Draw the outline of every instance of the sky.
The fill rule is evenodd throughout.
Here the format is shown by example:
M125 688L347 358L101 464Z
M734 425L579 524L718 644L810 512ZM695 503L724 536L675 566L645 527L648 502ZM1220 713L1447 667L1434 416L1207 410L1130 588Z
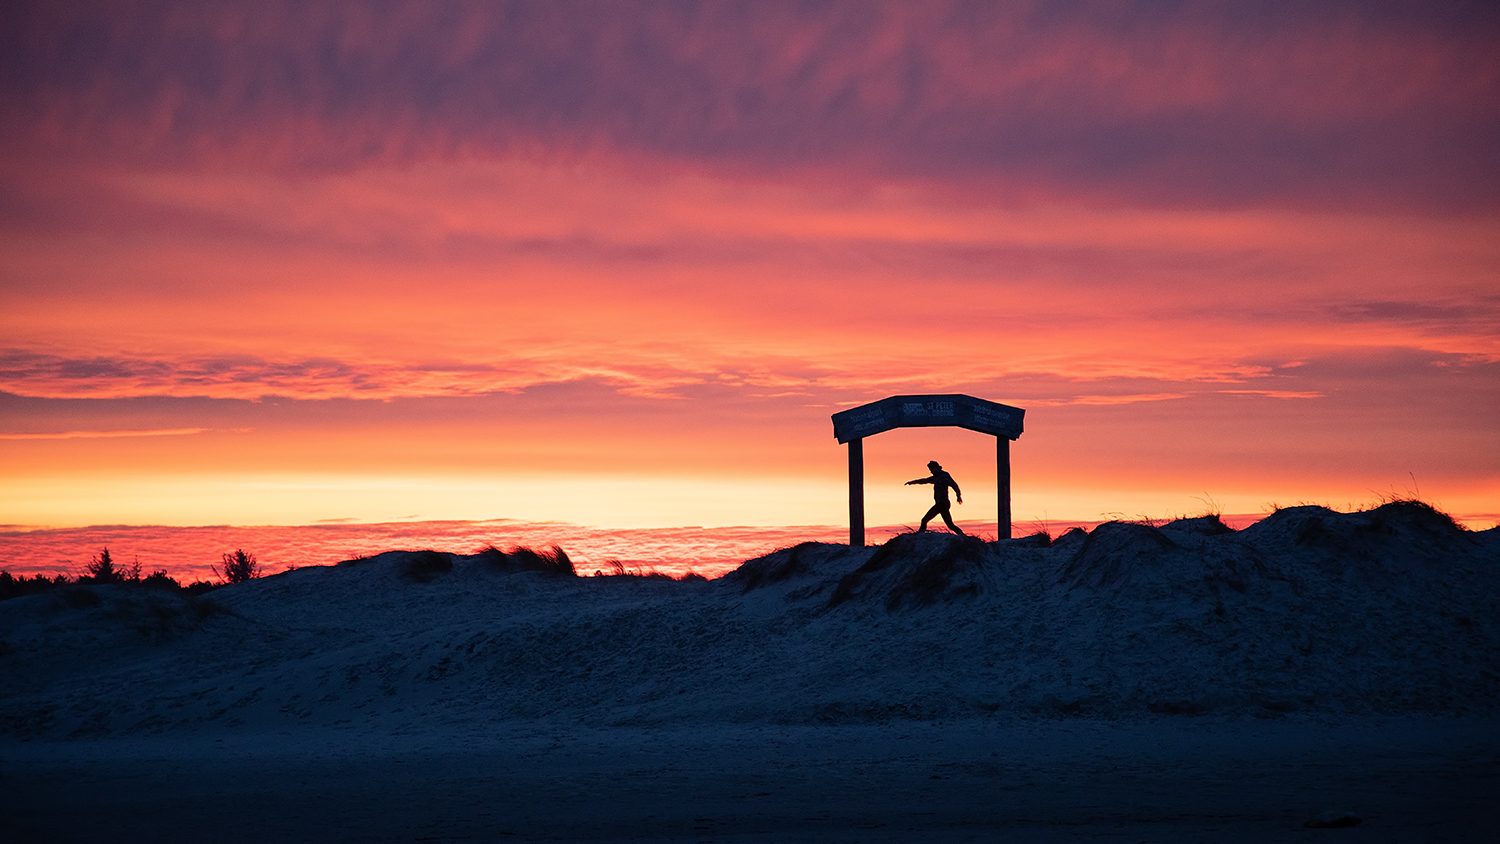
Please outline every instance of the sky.
M840 525L847 517L845 450L832 438L831 413L898 393L965 393L1027 409L1026 432L1011 446L1017 522L1254 513L1305 502L1345 509L1416 495L1483 529L1500 517L1500 9L1489 3L782 3L552 3L8 3L0 14L0 483L0 525L61 528L95 525L260 525L502 519L619 527ZM869 524L916 523L931 491L900 485L937 458L964 486L963 524L994 518L994 438L956 429L890 431L865 444Z

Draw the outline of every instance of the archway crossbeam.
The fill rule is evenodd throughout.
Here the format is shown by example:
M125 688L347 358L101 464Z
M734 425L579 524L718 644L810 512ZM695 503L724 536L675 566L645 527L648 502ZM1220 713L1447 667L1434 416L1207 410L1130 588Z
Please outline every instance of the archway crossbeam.
M999 493L998 536L1009 539L1011 528L1009 443L1022 435L1025 410L961 394L894 396L833 414L832 419L836 441L849 447L850 546L864 546L863 439L895 428L947 426L958 427L995 436L997 443L997 485Z

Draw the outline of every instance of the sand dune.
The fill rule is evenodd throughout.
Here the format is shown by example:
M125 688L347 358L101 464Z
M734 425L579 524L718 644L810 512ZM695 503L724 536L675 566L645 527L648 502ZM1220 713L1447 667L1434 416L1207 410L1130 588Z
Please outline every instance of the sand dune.
M937 533L902 535L875 549L807 543L752 561L719 581L569 577L507 570L482 556L389 554L336 566L309 568L229 587L195 600L126 587L84 586L0 604L6 687L0 710L10 735L114 735L286 724L415 726L428 722L549 719L595 725L706 722L844 723L1056 713L1124 717L1154 713L1489 713L1499 702L1500 532L1466 533L1419 504L1392 504L1366 513L1340 514L1317 507L1288 508L1243 531L1231 532L1211 520L1182 520L1159 527L1114 522L1046 544L1041 537L988 544ZM437 571L417 571L430 558L442 561Z
M81 586L0 602L0 724L8 757L37 764L36 746L75 762L82 746L139 750L258 738L293 770L312 763L296 748L337 747L356 758L405 742L432 752L493 744L495 737L551 735L603 744L657 742L665 730L699 754L754 735L855 736L885 754L899 735L945 723L989 742L1075 722L1103 731L1175 731L1285 721L1313 730L1417 716L1474 725L1492 739L1500 690L1500 531L1467 532L1424 504L1398 503L1347 515L1316 507L1287 508L1241 532L1210 519L1181 520L1160 526L1116 522L1049 540L1044 536L990 543L938 533L902 535L871 549L808 542L750 561L718 581L576 576L520 569L513 557L395 551L335 566L307 568L228 587L198 598L116 586ZM1494 775L1496 743L1485 740L1472 764ZM831 749L831 771L855 762Z

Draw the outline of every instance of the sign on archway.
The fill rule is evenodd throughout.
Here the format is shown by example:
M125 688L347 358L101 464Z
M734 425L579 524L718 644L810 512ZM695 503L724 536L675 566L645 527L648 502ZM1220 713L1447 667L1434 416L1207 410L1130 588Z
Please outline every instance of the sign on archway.
M894 396L833 414L834 433L839 444L848 444L850 532L850 545L858 548L864 544L863 439L895 428L944 426L959 427L996 437L998 504L998 538L1010 538L1011 532L1009 443L1023 433L1024 410L961 394Z

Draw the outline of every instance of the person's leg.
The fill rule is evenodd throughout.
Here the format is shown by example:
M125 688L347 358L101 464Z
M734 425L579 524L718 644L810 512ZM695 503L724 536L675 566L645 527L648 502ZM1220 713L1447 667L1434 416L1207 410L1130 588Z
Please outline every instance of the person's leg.
M940 505L934 504L922 519L918 532L925 531L930 520L937 516L941 511Z
M956 526L951 516L951 506L942 506L940 511L942 519L951 532L960 535L966 535L961 529Z

